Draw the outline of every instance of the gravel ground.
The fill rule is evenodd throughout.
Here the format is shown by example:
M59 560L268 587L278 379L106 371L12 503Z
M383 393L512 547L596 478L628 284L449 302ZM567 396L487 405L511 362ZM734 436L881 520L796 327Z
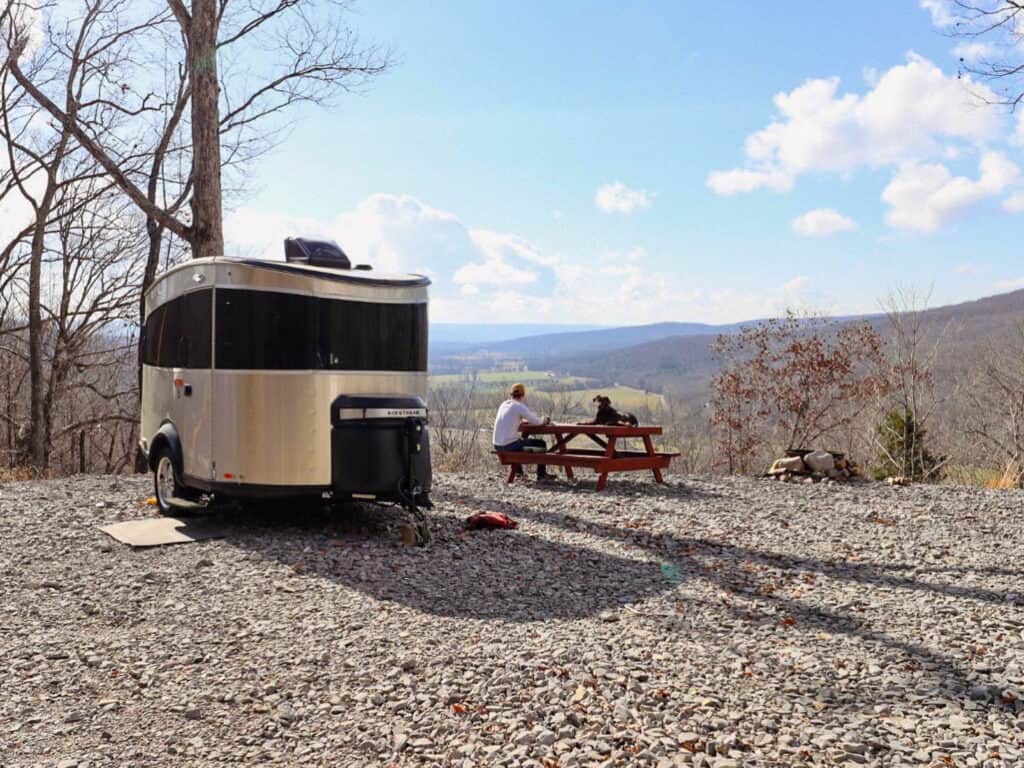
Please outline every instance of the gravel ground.
M278 508L248 515L226 512L227 539L134 552L99 533L97 524L155 514L145 503L149 479L92 476L0 486L0 571L0 766L431 765L579 766L624 765L766 766L811 764L1024 766L1024 494L949 487L802 486L739 478L673 478L667 487L615 478L601 495L592 483L506 486L497 471L487 476L438 476L430 546L402 547L398 511L357 508L340 513ZM505 510L520 522L516 531L462 532L462 519L477 510Z

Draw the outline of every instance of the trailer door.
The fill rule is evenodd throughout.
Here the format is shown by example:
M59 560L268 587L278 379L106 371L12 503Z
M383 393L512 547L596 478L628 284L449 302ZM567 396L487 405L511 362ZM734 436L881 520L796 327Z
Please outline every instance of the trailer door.
M177 330L178 348L174 351L172 416L182 447L183 472L186 476L204 480L212 479L213 466L212 455L213 416L212 347L212 320L213 290L208 288L188 293L171 303L178 304Z

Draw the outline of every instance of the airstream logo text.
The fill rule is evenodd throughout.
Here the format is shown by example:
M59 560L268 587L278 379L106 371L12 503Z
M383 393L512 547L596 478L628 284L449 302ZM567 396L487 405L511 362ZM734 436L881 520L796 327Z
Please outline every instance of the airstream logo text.
M368 408L364 409L352 408L344 408L339 411L338 417L342 419L387 419L412 417L425 419L427 415L426 409L406 408L385 408Z

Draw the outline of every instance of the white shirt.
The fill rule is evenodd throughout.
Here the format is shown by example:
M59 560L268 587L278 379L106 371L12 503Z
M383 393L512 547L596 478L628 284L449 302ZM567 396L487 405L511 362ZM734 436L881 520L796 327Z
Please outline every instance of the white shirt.
M498 410L493 429L493 445L498 446L503 446L513 442L521 437L519 430L521 421L525 420L531 424L538 425L543 423L543 419L535 414L522 402L510 398L501 404Z

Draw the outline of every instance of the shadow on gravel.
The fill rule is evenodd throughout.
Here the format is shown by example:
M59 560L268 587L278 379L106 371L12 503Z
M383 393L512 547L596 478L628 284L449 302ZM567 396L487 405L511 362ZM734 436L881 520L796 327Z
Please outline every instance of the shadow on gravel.
M533 491L545 493L561 493L578 491L583 494L596 493L632 496L641 496L645 498L661 498L677 500L709 499L722 498L722 494L683 483L677 484L671 481L665 484L657 484L652 478L648 481L628 480L613 474L609 476L607 488L599 493L596 489L597 475L577 476L574 481L568 481L561 475L557 475L557 480L549 484L535 483L530 478L525 481ZM515 483L524 483L522 479Z
M815 575L862 585L868 590L876 588L933 592L962 602L957 607L969 613L969 600L1005 605L1007 594L995 590L921 581L898 574L916 567L904 563L884 565L787 555L698 538L683 537L665 533L652 534L640 529L626 529L569 515L523 507L517 509L520 517L609 539L626 540L664 561L664 577L677 583L687 580L709 581L736 597L748 601L745 606L733 606L728 609L742 620L814 629L837 633L882 645L907 656L905 671L916 671L929 666L936 681L934 695L1011 712L1024 712L1024 701L1016 696L1004 697L998 686L979 683L979 674L957 660L918 643L908 642L871 627L859 613L818 606L773 593L794 583L812 584ZM1024 579L1024 571L1012 569L923 568L915 572L992 572ZM477 499L481 508L504 506L499 500Z
M435 514L430 521L433 540L427 547L405 547L400 544L399 527L407 518L400 509L353 506L330 512L315 508L281 510L270 507L254 515L247 510L227 538L228 544L289 566L301 563L302 574L322 578L386 602L392 602L433 615L461 619L494 619L519 622L586 618L661 594L674 586L666 582L659 562L644 562L547 540L518 530L465 532L460 519Z
M502 511L572 532L617 541L642 551L648 560L621 557L572 544L544 539L521 530L464 532L459 517L432 515L433 542L425 548L402 547L397 530L406 517L400 510L358 506L328 513L316 508L245 512L245 525L236 525L227 543L289 566L301 563L304 576L321 578L373 597L437 616L461 619L495 619L518 622L587 618L663 594L688 581L711 582L734 599L715 606L746 622L790 626L797 632L828 631L898 651L905 672L926 670L934 682L934 697L1012 712L1024 711L1024 702L1007 696L966 664L922 644L903 640L873 626L854 605L838 607L816 605L782 594L796 584L810 588L816 576L863 585L867 599L872 589L926 591L952 599L954 608L970 613L970 600L1003 605L1007 595L993 589L921 581L906 573L987 572L953 567L861 563L784 554L717 541L623 527L495 498L457 495L448 500L472 510ZM703 490L669 485L662 490L681 500L703 496ZM1024 572L1012 569L988 569L1000 575L1024 577ZM566 492L567 487L554 485L549 490Z

